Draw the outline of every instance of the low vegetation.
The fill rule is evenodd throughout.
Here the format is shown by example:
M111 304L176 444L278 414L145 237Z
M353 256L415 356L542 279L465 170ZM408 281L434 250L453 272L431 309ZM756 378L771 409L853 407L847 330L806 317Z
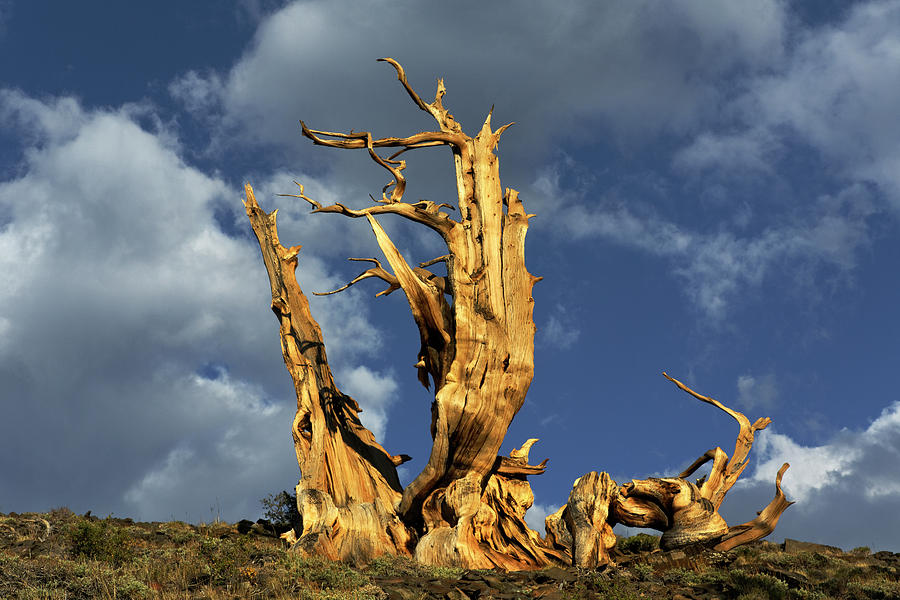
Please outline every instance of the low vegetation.
M199 599L264 598L306 600L334 600L517 599L613 599L668 598L766 600L900 598L900 554L858 548L846 553L821 551L783 551L780 545L763 542L728 552L660 552L657 537L642 534L618 541L615 566L600 570L551 568L528 572L473 571L447 567L428 567L407 558L382 556L360 569L316 558L304 558L288 550L286 543L259 527L250 530L223 523L192 525L181 522L137 523L127 519L79 516L64 508L45 513L0 515L0 599Z

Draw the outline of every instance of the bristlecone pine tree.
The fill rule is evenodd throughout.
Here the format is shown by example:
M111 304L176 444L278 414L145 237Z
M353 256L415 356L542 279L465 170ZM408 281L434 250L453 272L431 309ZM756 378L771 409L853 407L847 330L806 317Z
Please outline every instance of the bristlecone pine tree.
M526 477L543 473L547 463L529 464L531 439L505 457L498 454L511 421L521 407L533 376L534 325L532 287L540 278L529 273L524 263L524 245L529 219L516 190L501 188L496 146L507 125L493 130L490 113L475 137L468 136L442 103L446 88L439 79L434 100L428 104L412 89L400 64L386 57L414 104L434 117L438 129L404 137L373 138L369 132L336 133L310 129L301 121L303 135L318 145L364 150L393 177L373 206L356 210L339 203L326 207L305 195L301 184L297 196L312 205L314 213L336 213L368 221L390 269L374 258L361 259L374 265L338 291L371 277L388 283L380 295L403 289L422 341L415 364L421 384L434 387L431 429L433 444L425 469L403 490L395 468L410 457L389 453L359 421L359 405L336 387L326 356L322 333L295 278L299 246L285 247L279 242L275 212L264 213L247 184L245 208L261 248L271 285L273 310L279 322L284 361L296 387L297 405L292 431L301 477L296 489L303 530L296 532L295 550L361 564L384 553L412 556L423 563L478 568L534 569L557 563L591 568L609 563L615 523L661 530L664 549L697 544L724 550L769 534L788 505L779 485L787 464L777 473L775 499L750 522L730 528L717 512L726 494L745 467L755 433L771 421L763 417L751 425L745 416L668 378L681 389L733 416L741 427L731 459L719 447L708 451L678 477L635 480L620 486L606 473L590 472L575 481L567 503L547 519L544 537L529 528L523 519L534 498ZM397 158L407 150L444 145L452 151L458 195L456 207L424 200L412 203L403 201L405 161ZM399 215L437 231L447 246L447 254L411 268L375 218L383 214ZM686 478L710 459L713 463L709 477L694 484ZM439 262L445 263L446 277L427 270ZM376 150L382 148L399 149L385 159ZM444 209L458 210L456 219Z

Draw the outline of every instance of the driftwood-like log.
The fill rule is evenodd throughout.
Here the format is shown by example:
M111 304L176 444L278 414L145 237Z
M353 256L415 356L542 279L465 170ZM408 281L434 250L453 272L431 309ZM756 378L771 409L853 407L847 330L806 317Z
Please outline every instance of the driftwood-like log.
M689 394L724 411L738 421L739 429L735 452L731 458L719 447L708 451L677 477L633 480L612 491L616 484L605 474L590 473L577 481L567 505L546 520L548 540L571 539L571 555L576 566L593 567L605 564L610 560L605 553L609 548L597 543L598 532L617 523L633 527L650 527L664 532L659 542L662 549L671 549L694 545L701 545L724 551L765 536L772 532L784 510L793 503L786 500L781 488L781 478L789 466L786 462L776 476L776 495L772 502L751 521L731 528L717 512L725 496L746 466L756 431L764 429L772 420L760 417L752 426L746 416L692 390L679 381L663 373L665 377ZM694 483L686 479L708 460L714 460L709 476ZM561 520L568 526L568 536L559 532ZM584 507L589 507L591 518L574 518L587 512ZM594 481L604 481L604 485L597 485ZM588 484L581 483L588 477Z
M321 332L295 276L300 246L283 247L278 239L276 212L264 213L247 184L245 207L260 246L271 285L273 311L278 319L284 360L295 386L298 409L291 429L301 476L296 493L303 529L288 537L297 551L361 563L384 553L411 555L425 563L476 568L527 569L562 563L592 566L607 564L616 539L611 526L618 523L663 530L664 545L672 546L716 540L730 547L768 533L787 505L777 480L777 498L755 520L730 530L717 514L718 506L745 466L754 432L770 422L763 418L751 426L744 416L671 380L693 395L730 413L742 426L732 460L718 448L708 452L680 477L634 481L620 487L605 473L590 473L575 482L567 504L547 519L545 538L527 527L523 516L534 500L527 477L544 473L547 461L530 465L528 457L533 438L507 456L497 455L512 420L522 406L534 373L533 285L540 279L527 272L523 255L529 218L516 190L501 188L496 150L501 135L509 125L493 129L490 112L475 137L467 135L442 103L446 88L439 79L434 100L425 103L408 82L402 66L386 57L414 105L433 116L437 129L403 137L374 138L369 132L331 132L312 129L301 121L302 134L317 145L364 151L392 177L372 206L355 209L341 203L324 206L303 192L288 195L307 201L314 212L366 219L385 258L354 258L374 265L329 295L372 278L388 284L377 296L403 290L421 341L414 363L419 381L434 392L430 429L433 443L425 468L402 490L395 467L409 458L389 453L360 422L358 403L338 389L328 364ZM404 154L410 150L441 146L450 149L456 174L456 206L424 200L405 202ZM397 215L437 231L447 248L446 254L411 267L380 224L380 215ZM691 484L685 479L708 459L714 463L706 483ZM428 270L440 262L446 267L446 276ZM379 152L386 148L396 149L386 157Z
M572 535L572 543L571 552L573 563L578 566L602 566L609 562L608 551L616 544L616 537L612 529L614 522L609 517L611 504L614 504L619 493L617 483L606 473L590 472L575 481L562 517Z

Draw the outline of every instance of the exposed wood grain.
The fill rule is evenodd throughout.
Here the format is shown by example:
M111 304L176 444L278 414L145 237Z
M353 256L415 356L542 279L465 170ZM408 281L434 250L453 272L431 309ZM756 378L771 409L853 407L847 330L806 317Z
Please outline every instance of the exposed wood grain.
M374 138L369 132L334 132L311 129L301 120L302 134L318 145L344 149L362 149L392 177L372 206L356 209L337 203L326 206L307 196L299 183L299 194L283 194L307 201L315 213L333 213L367 220L387 263L375 258L353 258L374 264L342 287L322 295L334 294L373 278L388 284L377 296L403 290L421 339L414 363L420 383L434 390L431 425L432 447L423 470L402 490L395 469L410 457L390 454L360 422L358 403L337 388L329 367L321 334L295 276L300 246L284 247L279 243L275 212L263 212L247 184L245 207L262 252L272 289L272 308L278 320L285 364L294 382L298 406L292 429L300 476L296 496L304 525L290 538L297 551L360 563L384 553L413 555L421 562L475 568L527 569L562 563L594 568L609 563L616 539L611 527L616 523L660 529L664 548L704 543L727 549L769 533L788 505L779 485L786 466L778 474L775 500L755 520L729 529L717 509L745 467L755 432L770 424L767 418L755 421L663 374L682 390L732 416L741 426L731 459L719 447L708 451L678 477L634 480L620 487L607 473L592 472L576 480L566 505L546 518L546 537L530 529L523 518L534 499L527 477L544 473L547 463L529 464L532 438L506 456L498 454L512 420L522 406L534 374L533 286L540 279L527 271L524 255L529 216L515 190L501 187L496 150L500 136L511 124L493 129L490 111L475 137L467 136L443 104L444 84L439 79L434 100L426 103L410 84L402 65L386 57L415 106L433 116L438 129L403 137ZM424 200L404 202L406 161L397 158L407 151L436 146L447 146L452 154L457 186L455 205ZM377 220L385 214L398 215L437 231L446 246L446 254L411 266ZM709 478L694 485L685 479L708 461L714 461ZM446 276L427 270L440 262L446 267ZM387 157L378 153L384 148L399 149Z

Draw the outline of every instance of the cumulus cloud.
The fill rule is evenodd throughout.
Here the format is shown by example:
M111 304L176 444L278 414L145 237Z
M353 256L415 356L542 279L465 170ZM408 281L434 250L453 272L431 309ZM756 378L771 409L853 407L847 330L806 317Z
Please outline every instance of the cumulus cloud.
M745 171L771 172L774 168L773 159L777 156L780 149L778 140L766 129L755 129L737 134L715 134L707 132L699 135L686 147L680 150L674 155L673 162L677 168L698 170L710 168L722 168Z
M181 102L185 109L195 115L201 115L216 108L223 92L223 85L219 76L214 71L202 76L196 71L191 70L170 82L168 90L172 97Z
M284 424L291 422L293 410L289 403L268 403L258 386L234 380L224 371L213 380L195 374L181 376L168 390L180 400L181 407L170 407L169 418L194 421L195 428L182 431L184 438L172 441L172 448L124 491L124 500L128 514L144 519L184 519L186 510L191 520L221 517L231 521L240 515L254 515L258 510L257 499L274 490L280 485L288 486L300 476L290 454L289 432ZM215 502L216 514L207 511Z
M796 33L781 1L755 3L727 2L710 12L691 2L673 2L662 7L641 2L569 5L565 10L552 3L536 3L529 12L507 11L501 2L478 8L480 18L470 18L473 7L465 4L448 13L448 28L427 28L429 39L418 39L416 23L430 20L430 14L416 2L404 6L409 36L388 36L390 14L357 3L294 2L262 18L253 43L229 72L186 73L172 84L171 92L189 108L215 112L223 135L291 148L292 160L303 155L306 173L291 174L306 182L327 184L317 191L323 201L361 200L384 183L384 171L351 152L315 153L296 129L283 126L300 118L324 130L371 130L376 136L405 134L433 126L426 115L414 109L385 66L372 64L373 57L392 55L405 64L412 85L428 98L433 75L444 75L449 92L445 100L462 123L479 123L491 103L522 126L505 134L517 136L515 145L502 146L506 182L524 181L534 196L568 201L567 211L555 213L553 229L575 239L598 236L668 258L690 301L712 322L722 322L743 289L759 287L776 264L786 263L809 282L825 268L851 271L859 248L869 241L865 218L874 212L865 190L851 184L836 198L800 198L810 210L780 211L776 223L740 234L726 229L698 230L654 212L642 199L607 199L597 207L597 180L587 177L576 192L593 196L590 210L561 187L546 162L536 178L529 174L568 141L583 141L583 130L610 132L625 147L662 132L679 136L702 130L672 155L672 166L681 172L720 170L772 174L789 145L780 124L824 90L808 88L821 79L803 76L828 66L849 77L848 59L816 52L835 46L825 38L845 39L855 49L878 16L891 17L889 9L856 10L840 28ZM409 156L409 196L447 200L453 189L452 175L443 152L431 151ZM452 42L454 20L477 36L479 27L491 27L492 52ZM884 27L880 50L854 53L860 61L891 54ZM745 228L757 208L743 203L731 219ZM316 222L322 236L343 233L349 225ZM837 128L849 127L866 106L837 113L848 117ZM466 69L468 53L476 52L483 69ZM859 103L868 88L856 87L847 92ZM343 30L353 22L354 36L334 36L331 32ZM808 125L807 139L817 139L820 126ZM529 206L540 210L548 201L529 198ZM354 246L366 236L340 236ZM877 72L877 62L864 72ZM412 238L400 236L400 246Z
M220 497L222 518L234 520L255 514L258 498L298 479L289 429L295 402L289 376L284 372L266 275L253 240L225 233L214 216L215 205L239 205L239 191L183 162L174 133L164 130L147 106L88 111L72 98L37 100L18 92L0 91L0 121L22 133L22 161L16 177L0 183L0 213L8 217L0 229L0 380L8 403L0 434L12 446L29 450L0 459L4 508L37 510L67 502L75 510L127 513L143 519L209 518L209 506ZM321 320L332 356L352 359L369 354L382 343L355 291L329 302ZM312 253L304 253L303 285L325 290L342 282ZM389 375L369 373L376 405L384 412L391 381ZM366 380L349 362L350 380Z
M495 122L515 119L521 126L512 133L518 142L507 150L523 162L521 174L542 158L539 149L555 145L561 138L582 138L585 120L627 142L663 131L683 131L708 118L709 109L724 93L710 81L745 71L756 72L778 61L785 36L786 15L783 4L775 0L747 3L736 1L721 2L713 12L690 2L574 2L562 7L551 1L532 2L528 11L515 10L510 2L460 3L443 15L443 27L434 27L431 9L419 3L404 0L387 11L356 2L293 1L262 20L252 45L228 73L187 73L173 89L188 105L215 89L226 134L297 148L300 132L284 126L300 119L325 130L371 130L378 136L403 134L435 125L409 102L385 65L375 65L373 59L391 55L405 65L410 81L426 99L433 94L435 77L444 76L449 91L445 103L467 128L478 126L491 106L496 103ZM460 44L457 32L463 30L473 39L492 39L490 51L478 44ZM396 36L395 11L404 13L404 35ZM373 103L373 94L385 100Z

